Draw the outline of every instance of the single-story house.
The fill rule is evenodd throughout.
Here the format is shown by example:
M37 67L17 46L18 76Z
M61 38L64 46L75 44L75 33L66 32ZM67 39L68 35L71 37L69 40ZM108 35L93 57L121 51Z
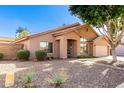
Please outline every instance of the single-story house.
M116 54L119 56L124 56L124 35L122 39L121 38L121 43L117 46L116 50Z
M29 50L31 54L30 59L34 59L35 57L35 51L40 50L44 50L53 55L54 58L64 58L77 57L79 55L98 56L96 57L106 56L110 55L110 46L105 37L98 34L97 33L91 26L87 25L83 25L79 23L73 23L75 24L67 25L63 26L58 28L43 32L31 35L21 39L14 41L15 44L19 44L23 45L23 48Z

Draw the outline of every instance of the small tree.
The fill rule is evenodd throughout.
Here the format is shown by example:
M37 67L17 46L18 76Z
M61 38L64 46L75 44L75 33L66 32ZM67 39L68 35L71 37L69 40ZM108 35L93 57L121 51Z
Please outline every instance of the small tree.
M19 39L23 38L29 35L30 35L30 31L26 28L20 27L16 30L16 38Z
M119 45L122 38L124 34L124 6L116 5L102 5L104 6L98 5L78 5L74 6L70 6L69 8L69 12L70 10L71 14L76 16L82 20L83 22L91 25L97 28L101 34L106 36L108 40L112 50L113 62L117 61L117 59L115 51L116 47Z

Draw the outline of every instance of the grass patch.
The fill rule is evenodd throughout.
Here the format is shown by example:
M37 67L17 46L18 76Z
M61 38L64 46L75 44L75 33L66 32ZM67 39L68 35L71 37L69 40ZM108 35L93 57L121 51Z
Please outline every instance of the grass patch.
M98 58L94 56L77 56L77 58L85 59L86 58Z

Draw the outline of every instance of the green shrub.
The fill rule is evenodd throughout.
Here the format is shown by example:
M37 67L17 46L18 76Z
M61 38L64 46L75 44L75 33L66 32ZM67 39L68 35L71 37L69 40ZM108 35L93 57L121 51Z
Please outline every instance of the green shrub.
M18 59L23 60L28 60L29 59L30 53L28 50L19 50L17 53L17 55Z
M0 60L2 60L4 56L3 53L0 53Z
M36 59L39 61L44 60L47 56L47 52L46 52L42 50L39 50L35 52Z
M59 87L64 83L66 82L67 78L67 77L66 73L58 73L54 75L52 81L52 83L56 86L54 87Z
M34 75L31 73L29 73L25 76L24 81L23 87L26 88L35 88L36 86L34 83Z
M27 74L25 78L25 83L32 83L33 81L33 75L31 74Z

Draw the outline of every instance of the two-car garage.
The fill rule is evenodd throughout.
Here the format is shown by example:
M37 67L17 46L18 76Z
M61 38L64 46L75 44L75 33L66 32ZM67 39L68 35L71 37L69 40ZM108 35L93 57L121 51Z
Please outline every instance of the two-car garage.
M93 46L93 52L94 50L93 55L94 56L98 57L109 56L110 54L110 46L106 39L105 38L101 36L101 37L96 38L94 41Z
M108 52L108 47L106 46L96 46L96 56L99 57L104 56L108 56L109 55Z

